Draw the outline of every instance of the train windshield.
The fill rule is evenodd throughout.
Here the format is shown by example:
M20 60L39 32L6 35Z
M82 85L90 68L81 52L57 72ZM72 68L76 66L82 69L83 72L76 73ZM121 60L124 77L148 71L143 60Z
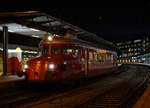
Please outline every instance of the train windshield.
M73 50L71 46L63 46L61 49L61 54L64 55L68 55L72 56L72 52Z
M52 46L51 49L51 53L52 55L57 54L59 54L59 47L55 46Z

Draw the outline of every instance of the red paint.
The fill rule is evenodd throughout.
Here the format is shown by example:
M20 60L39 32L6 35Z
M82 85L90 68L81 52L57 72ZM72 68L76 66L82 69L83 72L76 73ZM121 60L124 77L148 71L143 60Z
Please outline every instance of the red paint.
M8 59L8 73L11 74L17 74L17 72L21 72L22 70L22 63L20 62L19 61L17 57L12 57Z
M90 48L91 46L83 42L76 40L70 40L69 42L69 39L59 40L58 39L53 42L45 43L40 43L40 47L44 47L47 46L48 48L48 54L45 54L44 56L44 52L42 49L42 55L41 55L38 57L30 59L27 63L28 67L29 68L25 70L25 72L27 75L28 80L49 80L58 81L72 79L76 79L88 77L96 76L101 74L105 72L113 71L117 70L117 64L116 66L117 60L115 54L113 55L114 59L113 58L113 63L102 63L99 61L89 61L89 51L91 51L94 53L95 50L96 52L96 48L92 47L93 49ZM66 46L71 46L73 49L78 47L80 48L82 52L80 56L76 57L68 55L61 54L62 48L62 47ZM54 46L59 48L58 54L52 54L51 48ZM54 69L50 69L49 67L51 63L52 64L54 65ZM108 52L111 54L113 54L112 50ZM85 50L88 53L86 54L85 55ZM96 53L97 55L97 56L101 53ZM73 54L75 50L73 50L72 53ZM98 59L98 57L96 58L95 56L95 59ZM38 75L36 74L35 73L35 72L39 74ZM105 54L103 54L104 56L105 57ZM106 61L106 58L104 58L105 59ZM87 69L87 74L86 72Z

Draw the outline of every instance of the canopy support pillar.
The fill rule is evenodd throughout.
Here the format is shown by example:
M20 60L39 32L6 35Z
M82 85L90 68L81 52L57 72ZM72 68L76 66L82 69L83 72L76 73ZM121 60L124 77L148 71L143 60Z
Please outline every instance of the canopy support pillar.
M4 26L3 27L3 74L4 76L8 74L8 27Z

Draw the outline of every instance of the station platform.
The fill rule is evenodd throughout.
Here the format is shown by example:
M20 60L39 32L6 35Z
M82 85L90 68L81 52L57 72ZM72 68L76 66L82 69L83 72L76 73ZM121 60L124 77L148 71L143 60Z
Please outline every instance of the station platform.
M9 92L14 92L22 87L23 87L24 82L25 80L24 79L26 78L22 77L18 77L17 75L9 75L5 76L0 76L0 88L1 96L8 93Z
M25 79L24 81L25 77L19 77L16 75L8 75L6 76L0 76L0 92L8 88L10 89L15 88L23 82L25 81Z
M19 77L16 75L9 75L5 76L0 76L0 84L5 83L13 82L22 80L26 79L23 77Z
M150 108L150 86L148 86L145 91L144 93L136 103L132 108Z

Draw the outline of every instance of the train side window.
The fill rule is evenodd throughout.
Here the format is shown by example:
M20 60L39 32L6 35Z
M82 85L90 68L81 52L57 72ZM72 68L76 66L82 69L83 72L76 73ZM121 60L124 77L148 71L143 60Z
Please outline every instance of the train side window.
M49 53L49 47L48 46L44 46L43 49L43 55L48 55Z
M89 52L89 61L93 61L93 53L91 52Z
M101 64L104 64L104 60L105 56L103 54L99 54L99 55L98 59Z
M68 55L72 56L72 50L73 52L72 47L68 46L65 46L61 48L61 54L64 55Z
M101 64L102 62L102 55L100 54L98 54L98 60Z
M79 47L75 47L73 52L73 56L76 57L80 57L81 55L81 49Z
M98 53L94 52L94 60L97 61L97 54Z
M115 62L114 61L114 56L112 52L111 57L111 63Z
M109 63L108 62L108 54L106 52L105 59L105 64Z
M110 54L108 52L106 55L106 63L109 64L110 64Z
M51 52L52 56L54 54L59 54L59 47L55 46L52 46L51 48Z

